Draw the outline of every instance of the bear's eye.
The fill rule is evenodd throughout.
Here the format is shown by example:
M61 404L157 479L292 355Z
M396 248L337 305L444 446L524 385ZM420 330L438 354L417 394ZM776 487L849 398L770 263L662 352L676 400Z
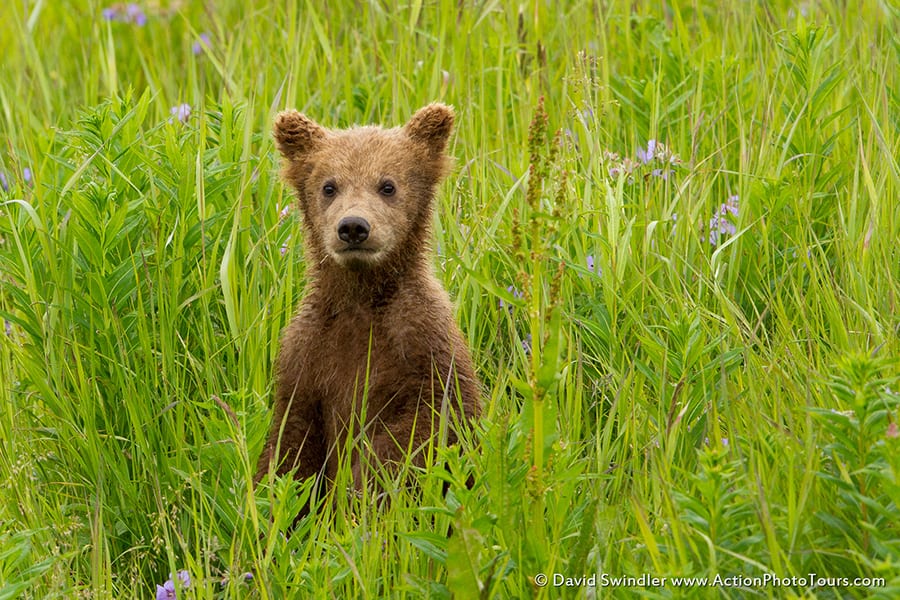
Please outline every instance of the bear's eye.
M328 182L323 185L322 192L324 196L328 198L332 198L336 195L337 191L336 185L332 182Z
M379 193L384 196L393 196L396 191L395 185L390 180L385 182L381 183L379 189Z

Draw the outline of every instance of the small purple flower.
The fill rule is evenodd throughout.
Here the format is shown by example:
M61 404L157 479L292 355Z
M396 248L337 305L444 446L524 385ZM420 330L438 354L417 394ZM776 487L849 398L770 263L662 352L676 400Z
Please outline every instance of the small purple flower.
M23 179L25 183L30 185L32 182L32 171L29 167L25 167L23 170Z
M175 600L177 596L176 590L174 582L175 577L170 574L170 579L166 581L163 585L157 585L156 594L156 600ZM177 579L179 580L181 588L186 589L190 587L191 581L189 573L185 569L177 572Z
M282 220L286 218L290 214L291 206L290 204L287 204L280 210L279 215L279 220Z
M5 332L8 338L12 336L12 327L11 322L5 319L4 320Z
M199 39L193 42L192 47L192 52L195 56L201 54L206 48L210 47L211 43L211 38L209 32L204 32L199 35Z
M513 285L507 286L507 291L512 294L514 298L519 299L523 297L522 292L518 291ZM507 305L502 298L499 301L499 308L507 307L511 311L515 308L511 305Z
M147 17L141 8L136 3L130 3L126 6L125 17L125 22L133 23L138 26L144 26L147 21Z
M521 344L523 349L526 354L530 354L532 347L532 337L530 333L521 341Z
M809 16L809 10L807 2L801 2L799 5L799 14L806 18ZM793 19L797 17L798 11L791 7L788 11L788 18Z
M720 440L721 445L725 448L729 448L729 438L725 437L721 437ZM705 436L704 441L705 445L709 446L711 443L709 438Z
M722 233L726 233L729 235L734 235L736 232L736 226L732 223L724 219L720 218L719 223L719 231Z
M719 208L709 221L708 228L708 236L710 245L715 246L718 244L720 236L725 234L732 235L736 234L736 225L726 217L731 216L737 217L739 213L738 205L739 199L739 195L731 195ZM704 236L701 236L701 241L704 241Z
M157 585L156 594L156 600L166 600L173 599L177 598L177 597L173 581L169 580L162 585Z
M249 583L253 581L254 577L252 573L251 572L247 572L242 575L242 576L245 582Z
M729 221L723 217L715 216L710 219L709 226L709 244L715 247L718 243L720 235L726 234L733 235L736 230L735 226Z
M601 267L595 263L595 259L593 255L587 255L585 259L588 271L597 275L598 277L603 275L602 267Z
M186 103L184 103L174 106L170 109L170 113L182 123L187 123L190 118L192 110L190 105Z
M288 250L288 245L287 241L281 246L280 251L280 253L283 258L286 254Z
M580 138L577 132L572 130L569 128L565 128L563 131L564 136L571 141L576 151L580 148Z
M720 209L720 213L723 215L729 213L736 217L738 216L739 212L738 208L739 196L737 195L733 195L728 197L725 204L721 205Z
M640 148L636 151L636 156L643 164L647 164L652 161L655 157L656 153L656 147L657 143L655 139L648 140L647 150Z
M0 173L0 188L6 193L9 189L8 181L5 174L1 170Z
M147 21L146 15L138 4L134 3L130 3L126 5L115 4L103 9L101 13L102 17L108 21L115 21L133 24L140 27L146 25Z

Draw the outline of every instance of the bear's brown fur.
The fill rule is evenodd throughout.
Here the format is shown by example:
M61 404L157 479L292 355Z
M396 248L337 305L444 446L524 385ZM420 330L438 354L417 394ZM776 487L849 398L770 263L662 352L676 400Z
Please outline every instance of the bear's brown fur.
M423 448L436 439L442 409L453 409L466 420L479 413L479 387L464 340L453 319L450 300L433 273L429 248L434 193L450 166L445 147L455 118L451 107L433 103L419 110L404 127L389 129L371 126L329 131L295 110L279 114L273 127L276 144L284 159L283 177L295 190L303 218L309 286L299 312L284 332L278 359L274 416L268 438L258 464L257 481L272 468L280 475L295 469L297 479L321 473L333 480L350 431L354 435L350 460L355 486L360 486L370 457L382 464L398 463L411 451L414 464L423 464ZM448 442L456 440L449 418Z

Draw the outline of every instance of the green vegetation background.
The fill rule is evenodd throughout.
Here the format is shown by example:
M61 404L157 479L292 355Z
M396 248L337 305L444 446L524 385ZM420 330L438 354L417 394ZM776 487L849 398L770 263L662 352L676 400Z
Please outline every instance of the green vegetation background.
M900 310L900 12L891 2L605 1L542 2L143 2L135 6L25 0L0 6L0 427L0 598L150 597L179 570L192 580L178 598L454 597L894 597L900 590ZM386 505L371 490L349 496L342 485L288 539L284 534L310 485L274 480L254 492L249 483L270 417L272 366L279 334L303 292L304 270L298 217L282 184L269 132L276 111L296 106L327 126L404 122L416 108L436 99L456 106L455 171L440 193L435 236L436 269L452 294L485 387L485 416L457 451L440 451L427 472L401 472ZM819 577L778 587L540 587L540 574ZM885 586L848 586L837 577L881 577Z

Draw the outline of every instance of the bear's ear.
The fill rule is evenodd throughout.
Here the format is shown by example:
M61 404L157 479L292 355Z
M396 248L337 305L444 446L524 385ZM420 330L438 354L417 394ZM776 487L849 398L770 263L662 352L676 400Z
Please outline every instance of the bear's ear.
M439 103L432 103L418 110L404 127L404 131L411 138L424 143L435 153L440 153L444 151L450 133L454 123L454 112L452 107Z
M326 131L319 125L304 115L294 110L280 112L274 121L273 133L277 148L284 157L290 160L300 157L314 150L317 145L326 138Z

